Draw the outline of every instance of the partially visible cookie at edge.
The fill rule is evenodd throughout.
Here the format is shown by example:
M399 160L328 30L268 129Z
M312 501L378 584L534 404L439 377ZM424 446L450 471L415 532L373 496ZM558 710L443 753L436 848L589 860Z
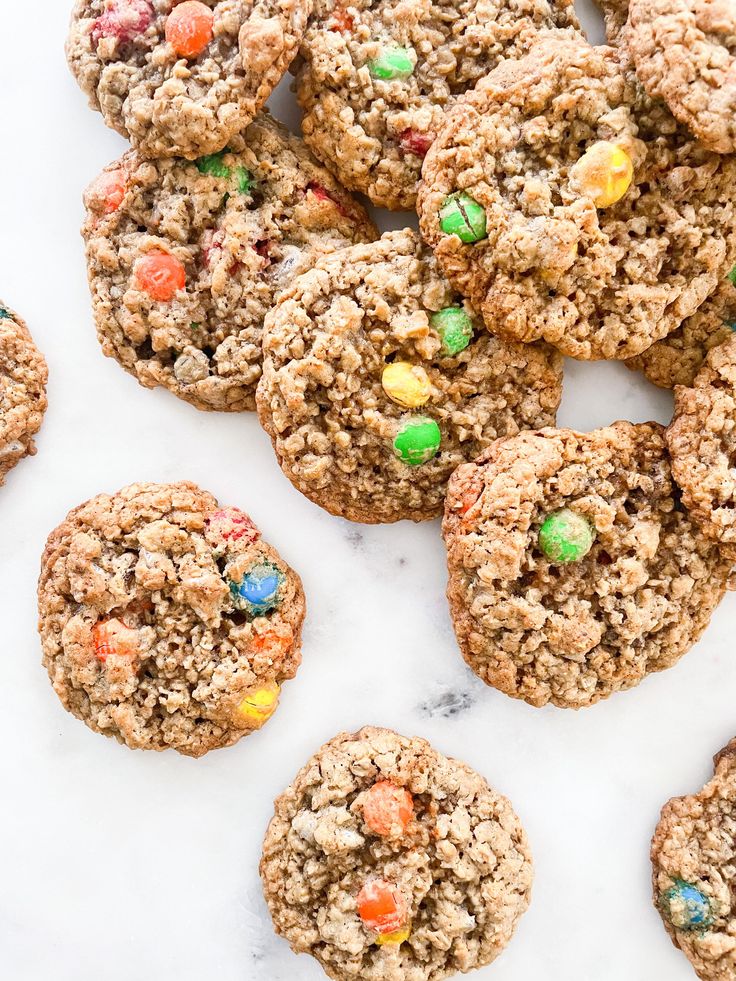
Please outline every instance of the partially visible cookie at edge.
M24 321L0 300L0 419L0 486L11 469L24 458L36 452L34 438L40 429L47 406L46 387L49 372L44 358L38 349Z

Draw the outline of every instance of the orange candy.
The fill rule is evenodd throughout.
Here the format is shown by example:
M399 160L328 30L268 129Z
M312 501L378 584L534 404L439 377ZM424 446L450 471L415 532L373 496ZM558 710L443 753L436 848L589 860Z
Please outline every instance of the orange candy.
M413 799L410 793L406 789L397 787L388 781L379 781L366 793L363 803L363 814L365 822L372 831L382 836L401 835L411 821L414 812Z
M252 643L252 649L258 653L266 653L274 657L285 652L291 645L293 641L293 632L291 628L288 624L284 624L279 630L275 629L268 629L263 633L255 634Z
M92 630L92 637L95 654L104 663L110 655L123 656L134 656L137 651L136 642L138 633L118 619L114 618L109 620L96 623Z
M190 59L198 57L212 40L214 15L211 9L198 0L187 0L175 7L167 19L165 29L166 40L171 44L179 56Z
M104 171L90 187L87 193L88 201L91 208L105 214L111 214L118 210L124 198L126 189L126 176L123 170Z
M406 901L398 889L388 881L380 879L372 879L365 883L356 899L358 912L365 927L380 934L391 934L399 930L406 924L408 911Z
M173 256L162 252L151 252L143 257L136 263L135 274L138 285L153 299L159 301L171 301L178 290L184 289L186 282L186 275L184 267L180 261Z

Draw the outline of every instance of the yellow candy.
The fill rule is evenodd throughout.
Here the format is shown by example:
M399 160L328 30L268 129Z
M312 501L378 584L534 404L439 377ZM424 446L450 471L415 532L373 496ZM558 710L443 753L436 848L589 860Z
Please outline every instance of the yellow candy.
M633 164L628 154L620 147L607 141L602 141L591 146L572 168L570 174L572 183L578 187L583 194L590 197L597 208L607 208L621 200L629 189L633 179Z
M273 682L252 692L245 697L238 707L238 711L249 720L256 723L260 727L273 715L277 707L280 691L280 687L277 683Z
M393 932L385 934L379 934L376 939L376 944L381 945L394 944L399 945L408 939L411 934L411 929L409 925Z
M382 376L382 385L388 397L401 406L407 408L415 408L423 405L429 400L431 393L431 384L426 372L422 367L413 365L407 362L393 362L384 368Z

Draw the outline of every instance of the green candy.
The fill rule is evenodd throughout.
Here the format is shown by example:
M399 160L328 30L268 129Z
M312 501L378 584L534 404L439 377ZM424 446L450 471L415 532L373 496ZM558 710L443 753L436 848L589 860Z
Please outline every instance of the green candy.
M474 333L473 321L461 307L447 307L434 314L430 321L433 328L437 330L442 343L441 354L449 357L457 355L469 345Z
M202 157L196 160L196 166L200 173L220 178L229 178L232 170L223 162L223 155L229 151L226 149L218 153Z
M441 435L439 427L434 420L424 417L413 417L402 425L393 442L394 451L397 457L408 466L420 466L435 457L439 450L441 442Z
M584 516L566 508L550 514L545 520L539 532L539 545L545 556L554 564L562 564L580 561L590 550L595 538L595 532L590 522Z
M371 74L375 79L390 80L397 78L406 78L414 72L414 65L407 50L400 47L384 48L376 59L370 61L368 65Z
M439 213L441 230L446 234L458 236L464 244L469 244L475 243L487 237L487 224L485 210L469 195L464 192L460 192L452 195L446 199Z
M248 170L244 167L240 166L235 168L235 175L238 192L244 195L250 194L253 186L253 181L252 176Z
M736 285L736 266L734 266L728 275L728 278L735 287Z

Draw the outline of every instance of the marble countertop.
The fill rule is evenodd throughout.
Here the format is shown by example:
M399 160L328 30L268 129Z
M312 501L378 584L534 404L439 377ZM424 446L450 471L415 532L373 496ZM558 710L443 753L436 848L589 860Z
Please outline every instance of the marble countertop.
M38 0L33 4L5 1L0 14L4 45L0 76L3 147L0 156L0 294L26 318L50 365L49 407L35 458L17 467L0 493L0 597L5 675L0 691L1 798L0 803L0 978L14 981L318 981L325 976L309 957L296 957L271 929L257 874L260 844L274 799L316 747L339 731L372 722L429 738L442 752L464 758L511 798L529 833L537 865L533 902L509 948L494 965L472 975L480 981L622 981L691 981L692 969L669 941L650 902L648 847L660 806L669 796L698 789L710 773L710 756L736 733L735 599L727 596L701 643L675 668L580 714L528 707L487 688L465 667L457 651L444 598L445 568L438 523L365 528L332 518L301 497L282 476L254 416L201 414L163 391L147 392L99 352L91 320L79 227L82 187L125 146L85 104L65 66L62 47L71 0ZM71 507L93 495L138 480L174 480L193 479L225 501L245 507L304 580L309 606L301 674L286 687L279 714L262 732L198 761L167 754L135 753L96 735L62 710L41 667L36 629L35 582L45 537ZM618 365L568 364L560 423L588 430L617 419L669 421L672 399ZM286 85L271 102L278 114L294 125L298 118ZM393 216L381 222L398 228L411 216Z

